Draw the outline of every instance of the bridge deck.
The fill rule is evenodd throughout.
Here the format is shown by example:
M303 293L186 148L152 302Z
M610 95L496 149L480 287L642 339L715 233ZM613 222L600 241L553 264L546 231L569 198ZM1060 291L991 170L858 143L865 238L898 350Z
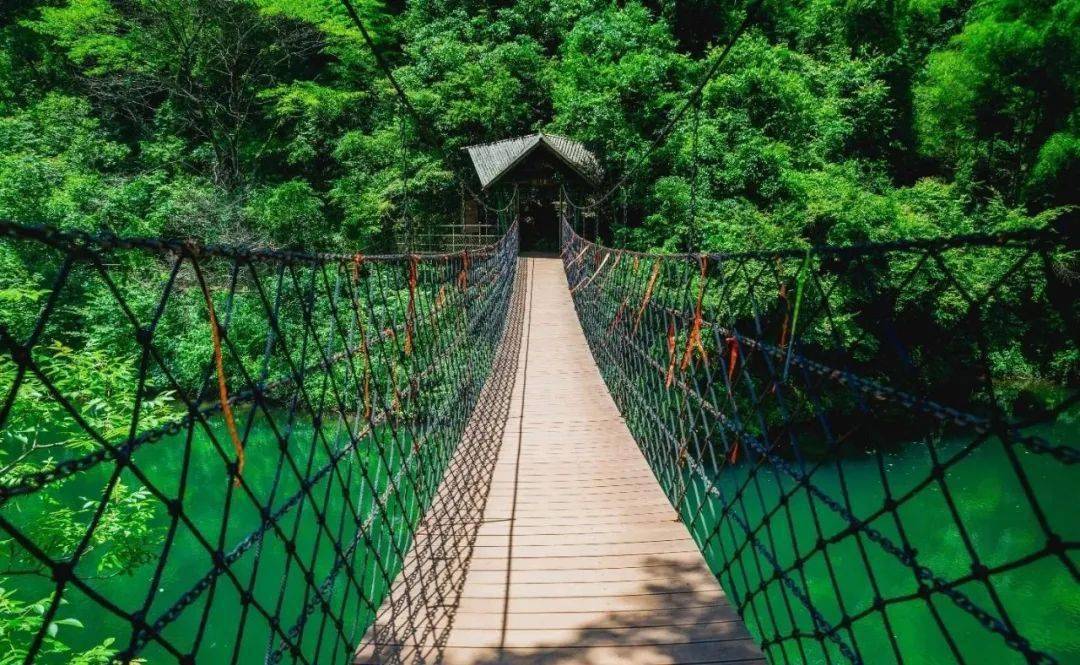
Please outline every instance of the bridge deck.
M459 664L498 663L730 663L762 661L761 654L729 604L685 528L680 524L625 425L596 368L574 312L560 260L522 259L524 291L523 323L517 360L501 370L514 376L503 411L505 417L484 478L471 478L470 484L486 484L481 519L458 521L475 527L454 532L453 556L436 556L434 564L422 561L437 533L431 529L419 535L402 578L411 576L412 584L397 584L359 654L357 663L411 662ZM416 599L425 576L429 587L440 588L438 601ZM426 615L401 610L411 592L413 605L424 603ZM446 520L438 499L428 520ZM509 334L503 346L517 343Z

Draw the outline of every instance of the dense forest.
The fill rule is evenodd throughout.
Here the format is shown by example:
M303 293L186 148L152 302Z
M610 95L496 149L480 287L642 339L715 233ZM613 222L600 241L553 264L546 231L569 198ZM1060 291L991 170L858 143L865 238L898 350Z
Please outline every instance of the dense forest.
M810 261L809 244L847 244L1054 226L1071 233L1080 199L1080 0L629 0L352 0L368 35L361 34L342 0L0 0L0 222L99 234L186 239L248 248L391 253L458 214L473 174L462 147L541 130L584 142L601 161L605 188L624 183L602 208L605 241L633 249L670 251L796 248L776 276L794 284ZM207 261L197 279L159 252L114 252L102 267L112 284L82 265L68 280L62 251L0 240L0 447L0 483L8 485L98 449L85 430L97 429L116 442L170 422L190 403L214 400L208 315L228 309L228 352L216 372L285 376L289 358L269 359L268 306L254 284L284 278L264 265L240 276L240 262ZM1061 320L1038 327L1030 310L1048 301L1043 275L1032 266L1002 286L1009 268L977 252L950 266L963 282L994 285L1006 315L981 322L991 342L989 361L1008 403L1032 403L1040 418L1077 381L1080 359ZM0 663L21 662L34 635L46 629L45 662L108 663L118 654L114 628L78 631L95 618L85 605L42 619L52 598L48 571L6 536L0 539ZM139 579L157 558L167 515L142 482L127 476L105 490L99 526L87 544L101 580ZM929 284L941 275L929 270L895 304L921 338L953 364L920 357L952 404L983 409L986 395L967 398L942 376L983 382L960 371L977 353L970 338L938 343L970 318L964 301ZM68 557L83 537L101 488L58 482L16 509L49 556ZM439 314L446 290L417 290L397 267L365 273L384 295L385 319L355 323L375 336L415 314L413 296ZM817 298L844 311L838 322L800 324L803 338L860 337L873 303L846 286ZM280 300L285 337L331 330L333 309L302 309L314 297L296 278ZM407 361L385 334L385 366L364 369L400 415L398 363ZM468 257L451 275L420 267L421 283L468 287ZM156 366L143 356L150 333L120 317L118 302L155 323ZM1057 304L1075 281L1075 254L1054 265ZM73 424L41 377L84 412L85 423ZM668 125L721 57L694 107ZM882 284L898 286L905 264L880 268ZM887 375L876 346L857 360ZM34 333L37 317L54 293L59 304ZM301 365L316 362L317 344L300 352ZM29 357L42 369L37 379L23 373ZM212 485L227 475L216 457ZM414 108L405 108L387 70Z
M276 246L386 248L399 244L405 224L434 225L460 204L456 178L469 175L459 147L540 129L565 134L593 148L612 181L637 161L742 20L745 6L708 0L609 3L583 0L365 2L356 6L422 119L444 143L434 147L402 108L364 41L337 0L56 0L7 0L0 25L0 217L28 224ZM701 234L693 243L708 250L796 244L799 238L833 243L1010 228L1070 219L1067 207L1080 202L1080 4L1074 0L771 0L764 2L704 93L699 113L686 115L660 150L650 154L620 205L615 238L630 247L679 249L688 243L691 191Z

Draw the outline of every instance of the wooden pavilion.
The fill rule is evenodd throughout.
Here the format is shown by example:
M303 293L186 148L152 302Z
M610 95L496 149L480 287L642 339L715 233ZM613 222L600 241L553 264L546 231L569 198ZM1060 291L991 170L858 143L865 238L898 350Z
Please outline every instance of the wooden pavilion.
M564 192L577 201L587 200L599 183L601 172L597 158L580 143L562 136L539 132L534 134L466 147L484 196L495 208L510 206L514 214L499 216L467 197L464 203L460 231L461 242L450 233L452 249L473 244L483 244L488 236L497 237L502 233L501 224L517 215L521 223L521 251L552 252L557 250L560 213L565 212ZM475 236L479 242L468 242Z

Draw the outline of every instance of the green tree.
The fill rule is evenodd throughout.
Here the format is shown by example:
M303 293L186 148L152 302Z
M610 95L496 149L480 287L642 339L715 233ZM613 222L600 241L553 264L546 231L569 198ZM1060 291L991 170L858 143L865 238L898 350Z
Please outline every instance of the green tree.
M1080 127L1077 105L1080 85L1080 3L1075 0L998 0L974 5L962 31L943 49L929 55L923 79L915 89L918 134L922 150L945 165L965 188L981 197L997 191L1011 204L1025 204L1036 209L1080 202L1076 187L1069 187L1066 179L1075 173L1078 164L1075 143Z

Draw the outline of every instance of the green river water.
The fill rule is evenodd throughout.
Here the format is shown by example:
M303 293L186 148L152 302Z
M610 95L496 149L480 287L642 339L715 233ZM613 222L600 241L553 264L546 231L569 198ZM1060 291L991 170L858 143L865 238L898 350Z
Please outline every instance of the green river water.
M949 491L976 553L988 568L1015 561L1041 549L1048 542L1000 441L991 438L945 472L944 485L931 483L898 508L899 520L921 564L948 582L971 573L971 558L942 492ZM1080 592L1062 560L1048 556L991 577L990 582L1019 634L1062 663L1080 663ZM835 588L823 553L810 556L803 567L810 598L831 626L839 622L841 600L849 617L872 607L874 594L870 576L854 537L847 536L826 547L836 580ZM1067 542L1080 540L1074 470L1048 456L1017 447L1018 460L1051 529ZM917 598L888 605L886 611L903 662L925 664L957 662L926 600ZM1024 658L942 594L934 594L931 601L965 662L975 664L1022 663ZM842 504L841 475L851 497L851 512L862 520L882 507L885 498L876 455L844 459L842 474L834 463L813 473L813 483ZM795 559L793 539L801 554L812 550L819 536L807 491L798 491L788 503L793 533L782 509L773 525L774 556L784 569ZM883 599L898 598L918 591L914 572L880 547L864 537L866 557ZM927 444L919 442L885 457L887 477L893 496L900 496L928 477L933 466ZM744 617L754 635L791 635L792 629L781 583L772 581ZM897 662L881 612L871 612L840 635L849 645L854 641L867 663ZM791 479L765 472L741 505L746 523L759 525L763 509L776 507L781 491L793 487ZM830 642L828 655L814 639L802 640L803 653L793 639L780 642L789 662L846 662ZM1080 429L1076 411L1039 432L1054 442L1074 442ZM739 542L725 526L704 553L714 571L721 568L724 548L731 553ZM845 529L849 523L818 501L815 514L825 540ZM752 589L760 583L753 548L745 548L734 571L743 589L743 572ZM986 584L972 581L959 587L977 606L997 615ZM728 470L718 484L729 498L746 479L746 464ZM934 448L940 461L951 459L971 440L966 438L941 441ZM713 501L692 529L699 544L714 530ZM894 543L903 544L893 517L886 515L869 523ZM797 626L812 634L812 621L795 596L787 593ZM771 661L785 662L774 645ZM760 566L770 575L773 569L761 558ZM701 491L700 480L687 492ZM1080 564L1073 552L1071 563Z
M164 637L183 654L194 651L198 663L261 663L280 640L273 640L268 620L253 609L245 612L234 584L223 576L163 630ZM260 526L260 514L251 500L230 489L222 459L205 433L196 432L191 443L184 511L193 526L227 553ZM244 478L260 501L279 509L288 498L302 491L297 476L308 476L329 460L323 445L312 446L313 431L309 423L296 422L290 434L290 450L298 473L283 463L277 439L268 423L257 416L247 441ZM386 487L387 471L399 469L400 449L409 443L395 444L387 431L379 436L387 459L380 459L370 444L339 467L342 475L329 474L310 489L315 505L324 506L327 527L346 548L356 533L354 514L368 515L375 495L360 476L363 465L381 494ZM290 562L281 537L270 531L231 566L232 572L269 614L279 614L282 631L294 626L311 594L295 559ZM187 525L180 524L170 547L165 546L170 519L164 507L156 503L154 519L166 560L147 619L155 620L214 567L210 556ZM104 638L116 638L112 648L125 648L133 634L129 624L69 585L58 618L76 617L85 627L61 626L62 640L78 651L101 643ZM312 569L317 586L330 576L336 559L326 531L320 533L311 501L303 501L280 517L280 527L295 543L296 558ZM406 488L398 500L388 502L389 520L377 519L369 533L387 575L392 578L401 565L396 553L408 548L410 528L418 514L415 496ZM159 561L153 559L129 575L94 578L95 557L91 554L77 569L95 590L127 612L137 611L146 599ZM183 473L186 435L182 434L143 447L136 455L136 465L167 495L176 497ZM372 618L371 609L362 602L355 588L339 575L331 590L333 613L346 619L344 630L355 645ZM304 631L303 652L317 662L344 662L344 648L317 608ZM350 564L367 597L377 604L387 588L372 550L360 540ZM85 497L99 495L112 465L102 465L63 484L62 503L81 504ZM25 600L48 596L53 584L39 577L17 576L4 582ZM152 640L140 654L146 663L175 663L176 657ZM343 498L342 479L350 486L355 505L351 509ZM133 488L139 483L126 471L120 480ZM227 446L228 436L215 425L219 440ZM287 418L274 416L279 429ZM390 544L393 533L398 550ZM63 657L47 662L66 662Z
M975 547L988 567L1008 562L1038 549L1044 538L1000 443L991 440L950 469L944 477ZM1020 633L1064 663L1080 661L1080 595L1061 561L1048 557L993 577L993 585ZM198 663L230 663L251 663L263 663L272 638L266 619L250 611L240 628L244 612L232 582L220 580L165 629L166 639L183 651L198 643ZM227 551L259 525L259 515L249 502L229 493L221 458L205 435L194 435L184 508L194 525ZM946 580L966 575L970 560L938 485L932 484L899 509L900 518L921 562ZM306 585L295 565L289 565L280 539L271 532L231 567L235 575L246 582L254 574L254 598L280 615L284 627L293 625L305 600ZM1069 484L1069 468L1047 457L1018 449L1020 460L1051 526L1067 541L1080 539L1074 486ZM887 610L904 662L929 664L955 661L926 603L920 598L889 605ZM166 552L166 562L148 618L154 620L213 566L209 555L184 526ZM1019 655L944 597L932 601L967 663L1021 663ZM266 424L256 420L248 445L245 478L266 499L276 483L274 505L300 490L294 473L278 474L280 450ZM86 628L63 627L65 643L87 648L111 636L121 648L131 639L131 626L72 588L59 617L77 617ZM845 538L827 548L847 613L863 611L874 597L869 577L853 538ZM136 461L166 493L175 493L180 482L186 440L181 435L143 448ZM856 516L865 516L880 507L884 496L874 455L843 461L843 474ZM323 580L333 562L333 551L318 533L312 510L306 505L282 518L282 529L296 532L297 551L305 561L315 561L316 579ZM90 581L94 588L126 610L135 611L145 599L158 561L151 561L130 575ZM886 599L916 591L913 572L874 544L864 541L873 574ZM925 444L913 444L886 458L889 481L897 496L928 475L931 461ZM765 592L775 611L770 615L760 594L747 614L748 627L757 635L792 632L780 584L772 583ZM895 661L880 612L853 623L855 642L868 663ZM840 617L839 602L823 558L819 553L803 567L812 600L828 621ZM409 495L404 506L392 506L393 523L379 522L374 538L385 545L383 558L391 575L400 564L388 545L392 531L405 548L416 505ZM317 610L304 632L304 651L319 662L344 662L344 648L332 639ZM347 633L358 641L372 614L341 580L332 588L335 611L347 619ZM789 505L799 551L807 551L818 537L806 492L797 494ZM757 524L762 506L771 507L788 481L765 475L743 507L745 520ZM319 445L309 461L311 426L297 423L291 434L294 459L301 468L317 468L327 460ZM385 587L375 569L374 556L361 544L354 562L370 599L381 599ZM99 489L109 469L105 465L63 486L73 502ZM386 471L369 447L346 466L356 475L362 464L385 485ZM52 585L44 579L27 577L9 579L25 598L47 595ZM815 472L815 483L833 497L842 497L835 465ZM346 534L356 533L343 501L327 500L327 523L336 526L344 516ZM775 558L784 566L793 559L792 535L777 525ZM705 551L709 563L719 570L721 545L731 550L735 543L724 528ZM847 526L840 517L818 504L817 517L826 538ZM809 662L842 662L834 650L827 656L813 639L802 641ZM977 605L993 610L985 585L973 582L960 587ZM175 658L152 641L141 653L146 663L173 663ZM1080 431L1076 418L1063 418L1049 434L1059 442ZM693 533L701 543L714 527L711 505L694 524ZM719 482L730 493L745 480L745 465L735 465ZM937 443L938 456L946 460L967 442L958 440ZM870 525L899 543L896 527L888 517ZM753 550L744 550L742 568L755 585ZM797 626L812 631L810 619L791 598ZM803 657L793 640L781 642L791 663ZM156 518L164 544L168 517L162 508ZM356 507L362 515L372 506L369 491ZM326 497L326 479L312 489L313 496ZM224 531L221 517L227 508L231 516ZM79 574L93 575L89 560ZM396 449L387 436L382 437L387 450ZM774 646L772 661L784 662Z

